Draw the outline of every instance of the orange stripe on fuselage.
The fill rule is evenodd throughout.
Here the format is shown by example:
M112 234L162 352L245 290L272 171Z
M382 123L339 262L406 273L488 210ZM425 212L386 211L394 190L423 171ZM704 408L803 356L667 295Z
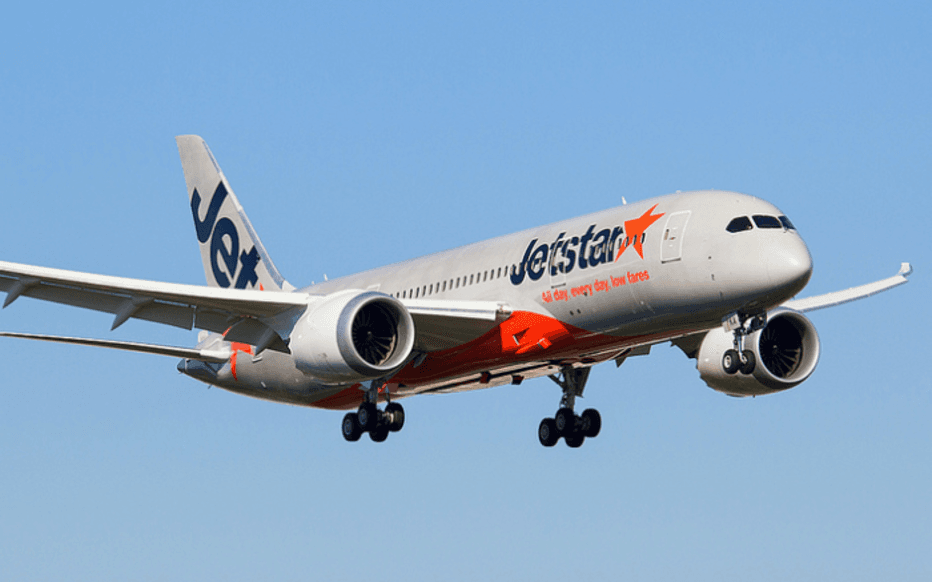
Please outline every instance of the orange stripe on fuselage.
M423 384L440 382L447 378L462 377L498 369L517 362L543 360L565 364L581 361L581 354L610 350L615 346L620 351L628 344L660 340L681 335L681 332L632 337L609 336L575 327L548 316L526 311L516 311L509 319L480 337L455 348L432 353L417 367L410 363L391 379L391 383L414 387ZM358 384L313 403L314 407L333 409L348 409L359 405L363 399L363 392Z

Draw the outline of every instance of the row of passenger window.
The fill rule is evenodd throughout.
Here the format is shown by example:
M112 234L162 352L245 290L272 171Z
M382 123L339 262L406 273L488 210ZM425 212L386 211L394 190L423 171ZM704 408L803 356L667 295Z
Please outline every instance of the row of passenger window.
M739 216L730 221L726 228L728 232L735 233L754 229L755 224L758 228L765 229L774 229L795 230L794 226L786 216L782 214L779 218L768 215L753 215L753 226L751 220L746 216Z
M508 275L508 266L504 266L489 270L436 283L428 284L422 286L396 292L393 295L397 298L405 298L416 299L451 290L500 278L504 275Z

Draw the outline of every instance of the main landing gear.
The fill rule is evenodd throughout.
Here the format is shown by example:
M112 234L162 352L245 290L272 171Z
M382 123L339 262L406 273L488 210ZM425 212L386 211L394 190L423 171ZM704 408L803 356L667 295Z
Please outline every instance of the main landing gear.
M562 369L560 376L550 374L549 378L559 385L563 391L560 407L554 418L546 418L541 421L538 431L538 436L542 445L546 447L553 447L562 436L568 447L579 448L587 437L593 438L599 434L601 426L601 417L596 409L586 409L581 415L577 416L574 411L575 400L577 396L581 396L591 368L574 368L567 366Z
M766 314L760 314L753 316L742 318L735 313L724 322L725 331L732 331L734 335L733 348L725 351L722 360L723 370L728 374L734 374L738 372L747 375L752 374L756 366L756 359L752 350L744 349L744 341L745 337L764 327L766 323Z
M386 440L390 432L398 432L403 428L405 417L404 409L399 403L389 402L384 411L377 408L378 388L383 382L373 381L366 391L365 399L357 411L348 413L344 416L341 427L344 438L348 441L358 441L363 432L368 432L372 442L382 442Z

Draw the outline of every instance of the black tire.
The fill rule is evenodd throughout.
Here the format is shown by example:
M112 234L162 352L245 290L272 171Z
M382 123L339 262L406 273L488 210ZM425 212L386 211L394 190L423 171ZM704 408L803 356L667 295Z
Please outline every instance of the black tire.
M576 431L569 435L564 435L564 439L568 447L573 448L579 448L583 443L586 437L581 431Z
M350 442L358 441L362 433L362 431L358 424L357 413L350 412L344 416L342 424L342 433L345 439Z
M389 434L390 430L388 424L380 424L377 428L369 432L370 439L374 442L384 442L387 438Z
M743 350L741 354L744 360L744 361L738 370L743 374L748 375L752 374L756 366L756 359L754 353L750 350Z
M576 418L573 410L567 407L559 409L554 418L555 426L560 436L565 436L574 432L575 430Z
M387 405L385 412L389 419L389 430L392 432L398 432L403 428L405 420L405 413L403 407L399 404L394 402Z
M375 404L366 402L361 405L360 406L357 413L357 420L361 430L364 432L372 432L378 427L379 412Z
M722 364L724 371L728 374L735 374L741 366L741 360L737 351L733 349L725 350L722 360Z
M590 438L594 438L600 433L601 425L601 417L599 413L596 409L586 409L581 416L585 437Z
M560 436L553 419L549 418L545 418L540 423L538 431L539 442L545 447L553 447L557 442Z

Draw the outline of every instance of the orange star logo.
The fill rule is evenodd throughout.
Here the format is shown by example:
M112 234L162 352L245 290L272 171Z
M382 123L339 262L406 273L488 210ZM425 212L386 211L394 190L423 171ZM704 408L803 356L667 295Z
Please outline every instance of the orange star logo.
M632 245L638 254L643 260L643 244L645 237L645 231L665 214L663 213L653 215L652 213L658 206L656 204L638 218L624 222L624 229L626 234L615 260L620 259L625 250Z

